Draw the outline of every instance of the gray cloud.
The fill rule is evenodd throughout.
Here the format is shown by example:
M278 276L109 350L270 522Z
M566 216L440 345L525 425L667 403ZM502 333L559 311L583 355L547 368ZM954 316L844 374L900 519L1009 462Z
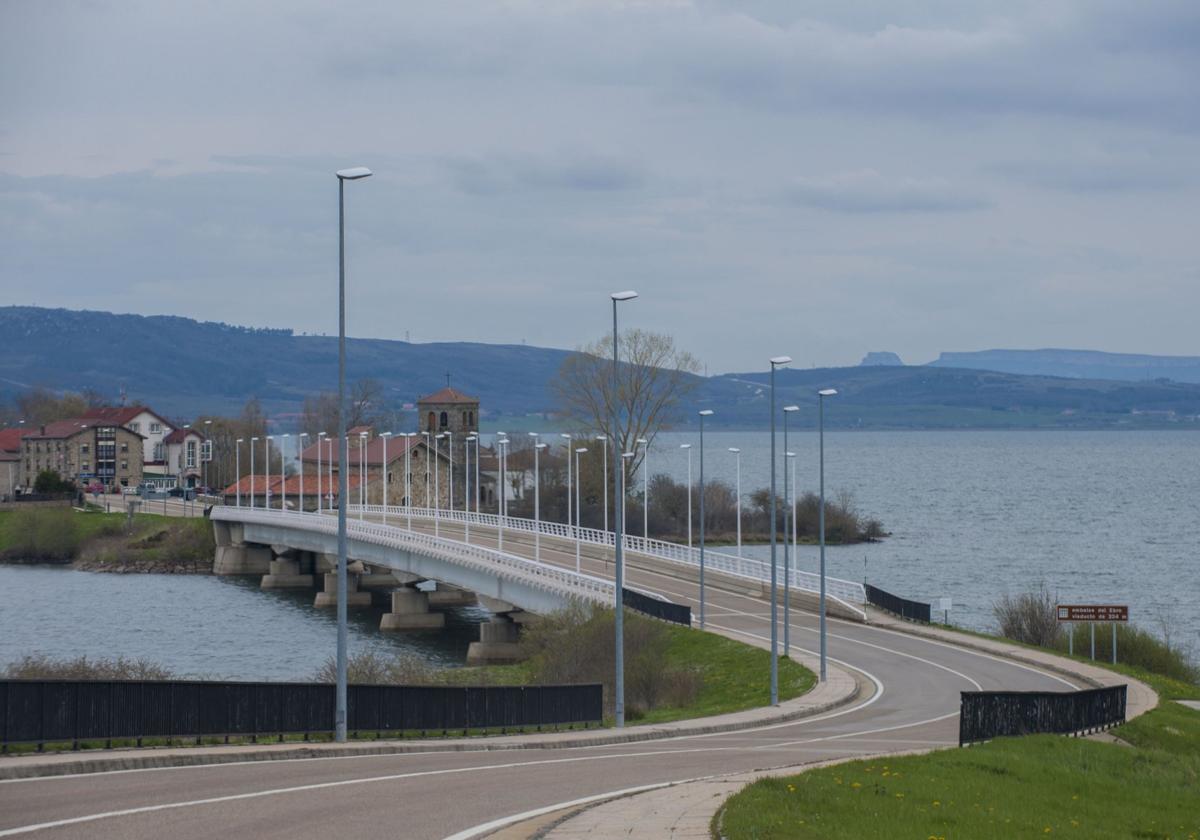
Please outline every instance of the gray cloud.
M982 197L956 188L944 179L925 179L910 177L888 177L872 170L860 171L794 179L786 193L789 200L796 204L845 213L896 213L909 212L926 213L957 212L982 209L988 205Z

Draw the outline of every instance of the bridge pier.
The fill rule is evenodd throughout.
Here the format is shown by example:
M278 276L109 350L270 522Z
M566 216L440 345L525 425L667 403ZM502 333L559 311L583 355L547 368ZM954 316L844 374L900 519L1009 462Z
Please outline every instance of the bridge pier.
M316 594L314 602L315 608L337 607L337 574L327 572L324 576L324 590ZM355 574L347 574L347 607L359 607L370 606L372 602L371 593L358 591L358 582L359 576Z
M445 617L443 613L430 611L429 593L423 592L409 585L391 592L391 611L381 616L380 631L401 631L439 629L445 626Z
M431 607L456 607L475 606L478 602L478 598L475 592L446 585L439 582L436 590L428 593L429 603Z
M518 642L519 631L517 623L508 615L496 615L491 621L479 625L480 640L469 645L466 664L470 666L497 664L508 664L520 661L522 654Z
M264 575L261 582L261 589L295 589L312 588L315 584L315 576L311 572L313 562L305 556L309 552L295 551L274 558L270 561L268 574Z

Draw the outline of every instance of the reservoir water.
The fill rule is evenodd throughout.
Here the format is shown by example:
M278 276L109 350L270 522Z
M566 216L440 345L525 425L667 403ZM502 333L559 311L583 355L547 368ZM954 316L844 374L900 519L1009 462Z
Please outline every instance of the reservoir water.
M1177 641L1200 648L1200 434L1178 432L826 432L826 494L850 490L863 514L881 519L891 536L881 543L830 548L826 554L830 575L871 582L894 593L918 599L952 597L951 622L977 629L992 629L991 605L1003 592L1018 593L1043 584L1065 602L1128 603L1133 621L1159 632L1164 621ZM261 591L256 581L198 576L97 574L57 568L0 566L0 664L27 654L147 657L194 677L306 679L334 652L334 611L313 609L311 592ZM384 635L378 632L379 610L351 611L351 649L409 653L439 664L461 664L482 610L452 611L445 633ZM741 447L743 493L768 485L769 435L749 432L713 432L705 435L706 477L734 481L734 461L727 447ZM686 456L678 443L698 443L695 433L660 434L650 454L650 470L686 479ZM800 491L817 490L817 437L808 432L791 435ZM800 567L816 570L817 547L801 546ZM766 558L767 546L746 546L745 553Z

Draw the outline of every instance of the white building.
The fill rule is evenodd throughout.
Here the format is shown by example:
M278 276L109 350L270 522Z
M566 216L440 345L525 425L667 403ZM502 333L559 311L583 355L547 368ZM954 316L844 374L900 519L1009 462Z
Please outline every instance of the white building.
M209 443L203 434L191 428L182 428L173 431L164 438L165 459L168 475L176 477L175 486L194 487L200 484L203 476L203 464L209 457Z

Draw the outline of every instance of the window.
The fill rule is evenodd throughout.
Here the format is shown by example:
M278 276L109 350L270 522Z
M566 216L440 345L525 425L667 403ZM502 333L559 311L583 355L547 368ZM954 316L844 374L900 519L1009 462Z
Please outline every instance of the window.
M159 423L150 423L150 434L160 434L162 431L162 425Z
M128 443L122 443L121 446L121 452L126 453L128 453Z
M86 461L81 461L81 471L86 472L90 471L90 462Z
M135 433L140 433L140 424L141 423L137 422L130 423L128 428Z
M153 451L153 460L161 462L165 460L164 452L165 448L163 443L159 442L154 444Z
M468 413L464 411L463 411L461 417L462 415L462 424L467 425L469 421L468 420Z
M186 446L186 464L188 468L194 468L196 465L196 442L193 440L188 440Z
M86 442L80 445L80 451L81 455L88 454L89 450L89 446Z
M121 464L121 470L123 471L127 471L128 469L128 461L122 461Z
M472 427L475 425L474 412L470 411L468 414L468 425Z
M434 412L430 411L428 414L427 422L427 426L429 431L433 431L435 429L435 425L436 421Z
M445 429L448 425L448 413L444 411L440 413L440 426Z

